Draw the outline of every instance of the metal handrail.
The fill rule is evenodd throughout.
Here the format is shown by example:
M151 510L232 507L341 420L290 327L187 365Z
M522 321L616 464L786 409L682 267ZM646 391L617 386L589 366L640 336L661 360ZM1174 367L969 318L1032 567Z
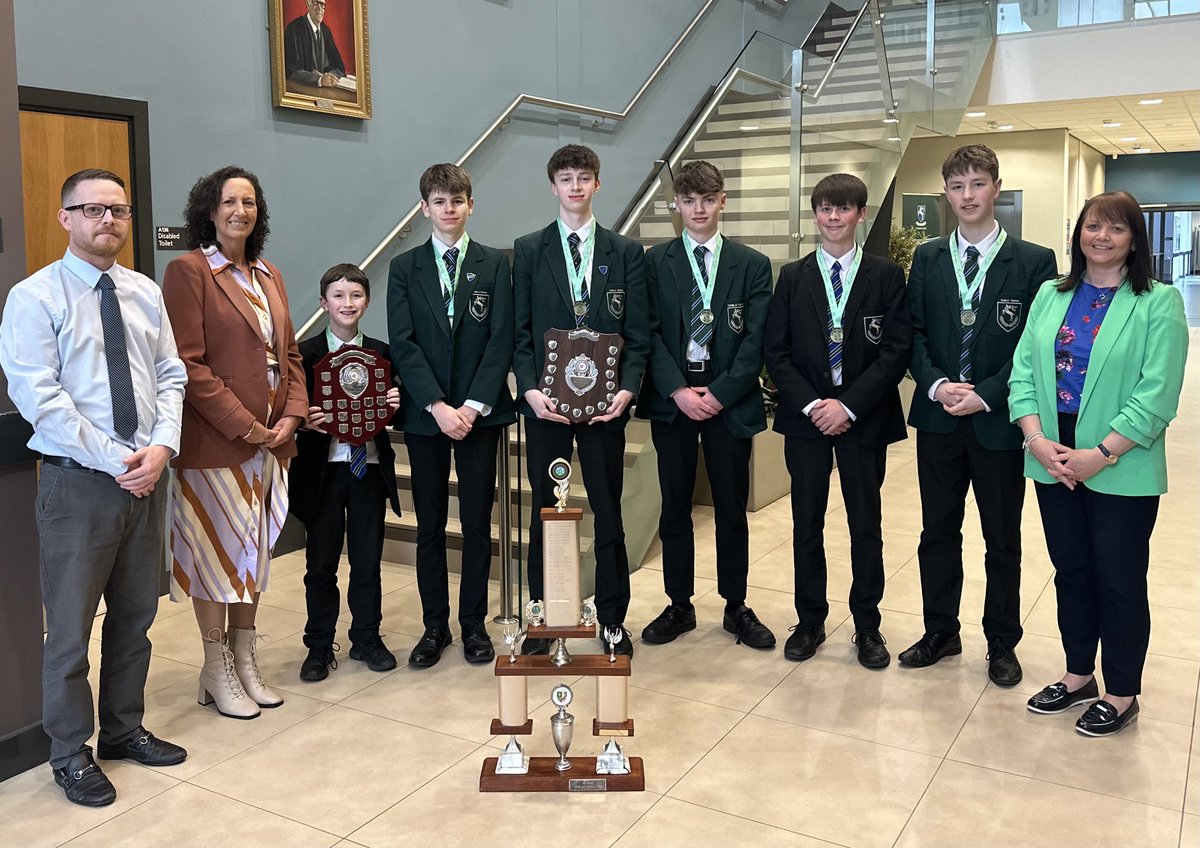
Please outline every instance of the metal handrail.
M602 120L624 121L648 89L670 62L680 47L718 0L706 0L658 64L638 89L623 110L617 111L522 93L517 96L454 163L461 166L510 119L513 113L523 105L537 106L577 114L589 116ZM415 220L420 212L419 202L404 216L360 263L358 267L365 268L377 259L394 239ZM297 338L305 338L315 327L325 313L319 309L297 330Z
M830 79L842 55L862 20L874 3L869 0L859 10L830 61L830 64L815 90L809 93L801 81L796 83L797 89L802 92L805 98L811 102L819 99Z

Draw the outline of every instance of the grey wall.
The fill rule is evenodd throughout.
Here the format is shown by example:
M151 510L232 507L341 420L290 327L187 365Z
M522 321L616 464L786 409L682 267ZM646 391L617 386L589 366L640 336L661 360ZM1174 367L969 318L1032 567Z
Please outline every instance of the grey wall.
M360 261L418 199L417 179L428 163L455 160L518 93L528 93L621 110L700 6L702 0L375 0L369 4L374 119L362 121L271 107L266 1L208 0L203 3L96 3L89 0L15 0L18 71L21 84L149 101L156 224L177 225L188 188L199 175L233 161L259 173L270 205L273 233L267 253L283 270L298 323L316 307L315 283L322 271L337 261ZM756 29L797 44L803 39L825 0L793 0L783 9L753 0L721 0L626 122L598 128L528 108L469 162L478 205L469 230L480 241L502 247L553 218L555 208L543 167L558 145L576 140L594 147L602 157L602 189L596 203L598 219L611 224L708 86L715 84ZM379 296L365 327L375 335L384 335L383 299ZM386 256L369 270L379 294L386 279ZM406 250L428 236L420 226L397 248ZM175 255L159 254L159 270Z
M1160 153L1122 156L1117 159L1107 159L1105 166L1105 186L1107 190L1124 190L1130 192L1141 204L1154 203L1185 204L1200 207L1200 152L1182 152L1178 153Z

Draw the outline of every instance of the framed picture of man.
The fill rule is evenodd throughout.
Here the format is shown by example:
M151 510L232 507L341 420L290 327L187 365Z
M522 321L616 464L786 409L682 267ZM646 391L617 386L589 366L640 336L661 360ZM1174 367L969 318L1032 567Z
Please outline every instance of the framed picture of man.
M268 0L270 15L271 68L274 105L367 119L371 117L371 100L367 11L367 0Z

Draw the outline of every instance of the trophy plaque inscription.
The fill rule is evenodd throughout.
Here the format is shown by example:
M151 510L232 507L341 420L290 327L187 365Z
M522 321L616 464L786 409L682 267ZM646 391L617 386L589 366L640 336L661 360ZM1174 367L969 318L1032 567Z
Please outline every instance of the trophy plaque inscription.
M322 429L339 440L355 446L366 444L384 430L393 412L386 399L387 392L393 386L390 360L375 351L354 345L345 345L325 355L314 368L312 405L321 408L327 419Z

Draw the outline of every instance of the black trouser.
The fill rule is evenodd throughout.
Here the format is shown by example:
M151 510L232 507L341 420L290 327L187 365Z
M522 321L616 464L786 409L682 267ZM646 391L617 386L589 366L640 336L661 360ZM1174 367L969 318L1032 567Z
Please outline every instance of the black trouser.
M881 527L881 490L886 468L886 448L870 448L860 445L850 432L838 436L817 438L787 437L785 441L785 458L792 481L791 502L793 525L794 597L799 623L806 626L823 625L828 614L827 587L827 568L823 532L834 456L836 452L840 483L850 531L852 583L849 602L856 629L878 629L881 621L878 608L884 589L883 545Z
M459 624L482 624L487 612L487 597L492 555L491 524L497 477L497 449L502 426L477 427L461 440L454 440L443 434L429 436L406 433L405 438L412 473L414 506L418 525L417 535L416 570L425 626L448 625L450 609L446 547L446 527L448 518L450 462L452 450L458 481L458 509L463 539L458 606Z
M1122 496L1098 493L1079 483L1073 492L1064 485L1036 483L1036 490L1049 554L1055 569L1058 621L1069 673L1081 675L1093 674L1098 644L1103 643L1102 667L1105 690L1113 696L1133 696L1140 693L1142 672L1148 647L1151 627L1147 587L1150 537L1156 520L1160 496ZM1074 448L1075 416L1059 415L1061 444Z
M1022 449L991 451L980 445L970 416L963 416L950 434L917 432L917 464L922 510L922 529L918 552L926 633L958 633L963 574L962 530L968 486L974 493L985 544L984 564L986 587L982 624L987 641L997 640L1011 650L1024 635L1020 620L1021 516L1025 491Z
M337 572L345 538L350 566L347 598L352 618L349 636L352 643L362 644L378 638L381 619L381 587L380 564L382 556L387 495L378 464L368 464L363 479L355 478L348 462L332 462L327 465L316 518L307 525L305 588L308 617L303 641L308 648L328 648L333 644L340 605Z
M694 420L680 412L673 422L651 421L651 432L656 451L662 505L659 526L663 555L663 576L665 592L673 603L688 606L694 593L695 542L691 515L698 455L698 443L702 445L714 506L716 530L716 559L718 591L730 607L738 607L745 601L749 566L747 508L749 489L749 469L752 439L732 436L722 414L702 421Z
M594 515L594 546L596 561L596 588L595 599L599 623L615 625L624 623L630 596L629 568L621 512L621 499L623 483L625 436L623 429L611 429L604 424L563 424L526 417L526 454L532 497L529 543L528 575L531 598L544 600L542 564L542 528L540 509L555 505L554 486L548 475L549 463L560 457L570 461L577 445L588 500Z

